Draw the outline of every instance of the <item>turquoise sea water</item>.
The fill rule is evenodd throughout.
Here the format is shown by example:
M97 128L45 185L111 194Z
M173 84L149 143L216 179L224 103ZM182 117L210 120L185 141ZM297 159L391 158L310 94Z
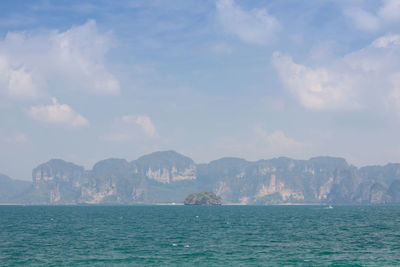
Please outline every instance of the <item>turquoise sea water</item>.
M331 209L321 206L215 206L211 207L193 206L0 206L0 266L30 265L37 266L116 266L242 266L313 265L367 265L379 266L400 265L400 206L338 206Z

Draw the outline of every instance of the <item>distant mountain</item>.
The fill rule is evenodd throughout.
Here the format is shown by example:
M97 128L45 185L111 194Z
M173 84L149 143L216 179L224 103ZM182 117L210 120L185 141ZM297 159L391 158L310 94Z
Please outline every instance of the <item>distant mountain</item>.
M12 179L6 175L0 174L0 203L16 203L21 201L21 195L26 192L26 191L31 185L31 183L26 181L16 180Z
M99 203L120 204L142 204L151 203L182 202L188 192L192 192L196 185L196 165L191 159L173 151L151 153L141 157L135 161L129 162L123 159L107 159L96 163L91 171L85 171L83 167L60 160L52 160L39 166L33 170L33 186L27 193L27 199L28 203L45 204L73 204L80 203L95 204Z
M223 203L260 204L282 204L289 203L318 204L322 203L337 204L387 204L400 203L400 164L389 164L385 166L368 166L359 169L349 164L343 158L325 157L318 157L307 160L296 160L284 157L253 162L238 158L224 158L205 164L197 164L191 159L174 151L163 151L146 155L130 162L123 159L106 159L95 164L92 170L86 170L81 166L58 159L54 159L38 166L32 173L33 181L31 186L25 182L16 188L9 184L1 186L0 197L4 201L14 198L21 202L31 204L96 204L102 203L117 204L142 204L182 202L188 194L195 192L214 192L222 198ZM8 187L18 191L14 194Z

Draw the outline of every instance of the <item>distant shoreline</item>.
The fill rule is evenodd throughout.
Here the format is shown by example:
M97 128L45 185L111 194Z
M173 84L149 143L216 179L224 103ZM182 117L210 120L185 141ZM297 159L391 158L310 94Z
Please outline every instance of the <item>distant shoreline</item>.
M64 206L73 207L71 206L81 207L112 206L124 207L133 206L214 206L212 205L184 205L184 203L156 203L146 204L142 203L132 204L109 204L105 203L93 204L30 204L8 203L0 203L0 206L52 206L50 207ZM258 205L251 204L233 203L226 203L218 206L265 206L265 207L272 206L369 206L373 207L382 206L399 206L399 204L342 204L308 203L289 203Z

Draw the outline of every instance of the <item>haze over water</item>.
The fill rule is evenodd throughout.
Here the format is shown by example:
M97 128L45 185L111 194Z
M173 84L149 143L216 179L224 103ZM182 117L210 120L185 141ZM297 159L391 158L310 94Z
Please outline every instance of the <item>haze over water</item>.
M81 266L86 265L109 266L247 266L272 265L348 265L387 266L400 264L400 206L336 206L332 209L322 206L151 206L0 206L0 265L7 266L21 265L26 266Z

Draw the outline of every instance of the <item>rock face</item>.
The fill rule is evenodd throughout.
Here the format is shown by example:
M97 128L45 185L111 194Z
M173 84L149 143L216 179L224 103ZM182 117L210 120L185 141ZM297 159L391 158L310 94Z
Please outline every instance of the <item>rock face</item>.
M187 190L194 191L196 177L196 165L191 159L173 151L157 152L141 157L135 161L129 162L123 159L110 158L96 163L91 171L85 171L83 167L57 159L40 165L33 170L33 187L27 194L27 202L37 204L97 204L101 203L116 204L140 204L177 202L182 199L188 194Z
M318 157L307 160L296 160L284 157L253 162L237 158L224 158L205 164L196 164L189 158L173 151L163 151L143 156L136 160L129 162L123 159L106 159L95 164L92 170L86 170L80 166L57 159L42 164L33 170L32 175L33 181L31 187L26 184L20 186L23 192L17 201L33 204L77 204L81 203L94 204L104 203L117 204L143 204L179 202L192 192L214 192L223 199L224 203L259 204L309 203L354 204L387 204L400 203L400 164L389 164L385 166L368 166L359 169L350 165L343 158ZM10 199L8 193L7 186L0 187L0 199Z
M76 203L80 196L82 185L87 183L87 173L83 167L58 159L53 159L45 163L40 165L32 171L33 184L32 188L28 192L26 197L29 203L39 204L56 203L69 204Z
M185 198L184 203L186 205L221 205L222 201L220 197L218 196L213 192L200 192L198 193L193 193L189 195Z
M196 179L196 165L193 160L189 158L179 154L173 151L168 151L164 152L157 152L147 155L141 157L133 163L138 171L139 171L148 178L164 184L169 184L178 181L191 180Z

